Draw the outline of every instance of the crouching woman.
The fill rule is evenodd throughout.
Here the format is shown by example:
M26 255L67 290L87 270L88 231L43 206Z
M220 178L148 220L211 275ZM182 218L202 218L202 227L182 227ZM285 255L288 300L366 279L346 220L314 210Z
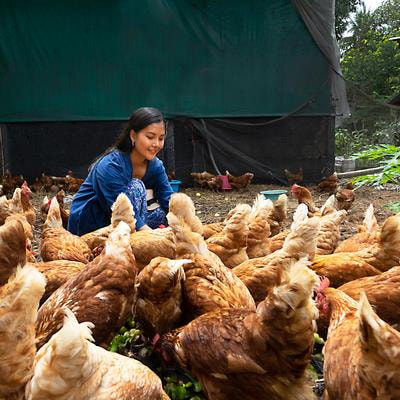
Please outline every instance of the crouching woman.
M165 124L163 116L157 109L146 107L135 110L125 128L112 147L106 150L95 162L90 168L88 176L73 199L70 211L68 230L77 235L82 235L110 224L111 218L111 206L120 193L125 193L131 201L135 214L137 230L156 228L160 225L167 225L166 218L170 196L173 192L168 180L162 161L155 156L163 148L165 137ZM151 203L148 208L146 195L153 192Z

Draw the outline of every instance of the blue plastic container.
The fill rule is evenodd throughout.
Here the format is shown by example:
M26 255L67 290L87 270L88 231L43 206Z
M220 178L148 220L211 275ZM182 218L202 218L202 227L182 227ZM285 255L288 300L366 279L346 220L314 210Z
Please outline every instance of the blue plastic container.
M260 194L261 194L266 198L264 199L269 199L272 201L273 201L277 200L280 195L283 194L287 194L288 192L287 190L277 189L278 190L273 190L261 191Z
M173 191L175 192L179 192L181 184L182 184L182 181L178 180L174 180L170 181L170 183L171 186Z

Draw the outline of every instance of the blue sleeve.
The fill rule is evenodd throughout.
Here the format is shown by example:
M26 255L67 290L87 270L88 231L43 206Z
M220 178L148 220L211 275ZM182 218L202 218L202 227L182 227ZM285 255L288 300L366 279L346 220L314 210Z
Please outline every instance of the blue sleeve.
M156 168L153 187L154 191L155 197L158 201L165 212L168 212L169 206L169 202L171 195L173 191L168 179L164 166L161 160L158 161Z
M103 208L105 212L111 214L111 207L120 193L127 193L129 178L131 175L131 170L125 170L127 169L121 157L110 155L110 157L105 157L100 161L96 167L96 187L95 189L99 198L104 200L99 202ZM136 223L136 229L140 229L145 223L139 216L135 215Z

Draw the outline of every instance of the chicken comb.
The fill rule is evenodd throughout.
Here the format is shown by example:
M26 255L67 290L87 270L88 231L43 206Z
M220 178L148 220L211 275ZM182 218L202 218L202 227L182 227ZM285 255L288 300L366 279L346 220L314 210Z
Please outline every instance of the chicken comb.
M153 347L156 346L156 345L159 341L161 338L159 334L158 333L153 337L152 342L151 341Z
M322 292L322 291L330 286L330 280L326 277L321 277L320 279L320 283L318 287L315 291L318 293Z
M21 192L26 195L26 194L30 195L32 193L28 184L27 185L27 181L24 181L22 185L21 186Z

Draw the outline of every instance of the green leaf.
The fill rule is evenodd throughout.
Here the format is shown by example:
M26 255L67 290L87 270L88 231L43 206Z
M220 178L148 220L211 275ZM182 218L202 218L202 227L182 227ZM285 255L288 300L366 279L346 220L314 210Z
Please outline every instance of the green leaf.
M315 332L314 335L314 342L320 344L325 344L325 341L318 335L319 334Z
M203 390L201 383L197 381L194 381L194 390L197 394L198 393L202 392L202 388Z
M386 208L393 212L397 214L398 213L400 212L400 202L394 202L384 205L384 208Z
M109 348L109 351L112 352L118 352L118 344L116 343L112 343Z
M185 387L183 386L180 386L176 387L176 393L175 391L176 397L176 399L180 400L184 400L186 396L187 392Z

